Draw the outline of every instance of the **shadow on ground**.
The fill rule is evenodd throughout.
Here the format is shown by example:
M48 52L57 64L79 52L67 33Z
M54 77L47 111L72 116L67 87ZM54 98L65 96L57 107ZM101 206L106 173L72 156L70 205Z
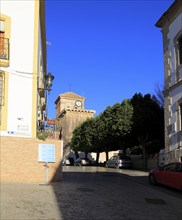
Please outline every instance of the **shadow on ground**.
M52 183L60 212L63 220L87 220L94 219L98 220L123 219L127 220L132 219L132 220L145 219L164 219L166 220L177 219L170 211L169 215L169 197L173 197L174 200L180 200L172 204L178 203L182 198L181 194L177 191L163 187L158 188L151 186L148 182L148 177L146 174L137 176L125 174L121 171L117 172L113 169L109 169L109 172L100 171L96 168L87 173L87 168L83 167L71 167L73 168L66 167L63 173L63 180L59 183ZM182 211L179 208L176 212L177 216L182 215ZM161 218L161 208L163 209L164 213ZM179 205L175 209L180 205Z

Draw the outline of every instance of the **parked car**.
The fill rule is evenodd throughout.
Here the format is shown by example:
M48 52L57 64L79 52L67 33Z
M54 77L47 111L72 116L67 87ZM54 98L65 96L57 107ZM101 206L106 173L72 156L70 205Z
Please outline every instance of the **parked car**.
M90 161L88 158L77 158L74 163L75 166L83 166L90 165L91 162Z
M173 163L170 163L162 167L156 168L149 171L149 182L153 185L161 184L164 185L180 190L182 190L182 162L177 162Z
M74 158L70 157L67 157L63 159L62 164L64 166L73 166L74 164Z
M132 161L130 157L128 156L123 156L119 155L117 156L112 156L107 162L106 160L106 165L105 165L106 167L121 168L132 168Z

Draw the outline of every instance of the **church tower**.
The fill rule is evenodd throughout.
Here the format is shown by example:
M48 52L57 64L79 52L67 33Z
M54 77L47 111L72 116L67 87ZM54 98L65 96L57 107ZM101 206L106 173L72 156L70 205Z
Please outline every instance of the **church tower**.
M84 109L84 103L86 99L84 97L72 92L67 92L59 95L55 102L56 106L56 118L57 118L59 122L59 126L63 127L62 128L62 138L64 143L64 147L66 147L70 143L74 129L88 118L90 118L94 117L95 111L96 110L88 110Z

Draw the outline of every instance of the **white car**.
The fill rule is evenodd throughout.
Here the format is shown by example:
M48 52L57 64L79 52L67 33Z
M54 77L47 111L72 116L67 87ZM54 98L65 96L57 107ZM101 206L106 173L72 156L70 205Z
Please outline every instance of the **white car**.
M106 163L106 167L117 168L132 168L132 162L130 157L128 156L121 156L117 155L119 156L114 156L109 159Z
M75 166L83 166L90 165L91 162L90 161L88 158L77 158L74 163Z

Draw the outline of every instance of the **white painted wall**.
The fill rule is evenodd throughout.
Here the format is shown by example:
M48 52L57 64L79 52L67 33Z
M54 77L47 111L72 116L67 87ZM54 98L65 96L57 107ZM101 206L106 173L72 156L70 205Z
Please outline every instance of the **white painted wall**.
M170 120L170 124L172 124L176 123L177 119L176 107L176 103L182 98L182 85L179 86L179 87L175 89L171 92L169 94L170 97L172 97L172 103L171 108L172 112L172 116ZM173 150L177 148L178 147L177 142L177 137L176 132L178 131L174 132L168 135L170 136L172 141L171 144L170 150Z
M169 27L168 38L169 39L170 39L169 47L170 55L169 59L170 59L171 76L172 80L171 81L170 86L174 85L176 81L176 77L175 70L176 72L175 59L175 50L174 39L179 31L182 29L182 14L180 14L171 24Z
M3 68L3 70L9 73L8 98L8 114L7 131L3 131L0 133L6 135L21 136L31 136L32 124L32 82L37 79L32 77L33 69L33 61L34 27L34 13L35 1L1 1L1 13L11 17L10 51L10 66L7 68Z
M169 51L170 56L169 56L171 75L171 81L170 86L174 85L176 82L176 75L175 56L175 50L174 39L178 33L182 28L182 14L180 14L171 24L169 27L168 38L169 40L170 38L169 47ZM171 107L172 115L169 122L170 124L174 124L177 120L176 108L176 104L178 101L178 100L182 98L182 85L181 85L177 88L176 88L169 93L169 97L173 98L172 99ZM177 144L177 137L176 132L174 132L170 134L169 135L171 139L171 143L170 150L174 150L178 147ZM180 73L181 79L182 77L182 70Z

